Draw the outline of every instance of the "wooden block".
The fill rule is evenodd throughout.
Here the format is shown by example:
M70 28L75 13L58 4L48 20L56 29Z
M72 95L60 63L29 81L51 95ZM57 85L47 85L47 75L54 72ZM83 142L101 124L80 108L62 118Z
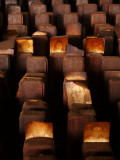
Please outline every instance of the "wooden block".
M28 100L26 101L25 101L22 107L22 111L33 110L46 111L47 111L48 107L48 104L45 102L41 100Z
M25 53L27 52L28 54L28 52L31 53L33 53L33 40L31 38L27 37L22 37L24 38L17 38L16 41L17 49L17 53L22 53L20 52Z
M104 38L87 38L86 41L86 52L89 53L99 53L104 54L104 48L105 42Z
M49 24L50 23L49 16L49 15L42 13L40 14L36 14L35 17L35 23L36 29L38 25L41 24Z
M93 122L89 123L85 123L84 126L84 133L83 142L101 142L99 143L103 142L107 142L105 143L109 142L110 136L110 123L108 122Z
M45 57L39 56L41 57L35 56L31 56L27 58L26 65L26 71L29 73L47 73L48 71L48 59Z
M102 12L97 12L92 14L91 15L91 26L93 27L95 24L100 23L106 23L106 13Z
M38 31L45 32L47 33L49 37L54 36L58 35L57 34L57 30L56 26L54 26L50 24L40 24L42 25L38 25Z
M42 156L47 155L54 155L55 150L55 146L54 141L52 138L32 138L30 139L29 139L24 142L23 151L23 157L27 157L25 156L32 157L39 157L40 159L42 158L41 155L42 154L44 155Z
M68 23L78 23L78 18L79 20L78 16L78 13L67 13L69 14L64 14L64 25L65 29Z
M8 25L7 30L16 30L19 36L27 36L27 26L25 25Z
M68 73L71 72L83 72L84 70L84 60L81 56L72 54L71 54L64 56L63 63L63 73L68 72Z
M8 16L8 24L13 25L18 25L16 24L21 25L23 24L23 17L22 13L9 13Z
M90 156L112 156L113 155L112 151L112 147L111 147L110 143L106 143L102 142L96 143L92 142L90 143L83 143L82 148L82 155L84 159Z
M86 4L88 4L88 0L76 0L76 6Z
M119 71L120 69L120 58L115 56L108 56L106 57L102 57L102 61L101 68L102 71Z
M35 55L44 56L48 56L48 49L49 51L48 47L49 49L48 40L47 33L43 32L40 32L39 34L41 35L38 35L38 32L36 34L35 32L32 36L34 45L34 53Z
M20 104L23 104L25 100L34 99L40 99L45 100L46 96L46 82L45 78L41 77L26 77L22 79L21 80L19 83L19 100Z
M82 33L82 24L78 23L69 23L66 28L66 35L81 35Z
M25 136L25 130L27 122L37 121L41 122L45 122L46 120L46 115L45 111L40 111L28 110L26 111L21 111L19 118L19 132L21 136Z

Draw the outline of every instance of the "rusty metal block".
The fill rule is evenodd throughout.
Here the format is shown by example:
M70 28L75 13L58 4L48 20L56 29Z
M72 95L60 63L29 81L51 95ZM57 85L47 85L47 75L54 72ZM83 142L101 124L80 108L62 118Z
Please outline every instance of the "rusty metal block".
M92 28L95 24L100 23L106 23L106 13L102 12L95 12L97 13L93 13L91 16L91 24Z
M28 33L27 26L25 25L8 25L7 30L16 30L18 35L22 37L23 36L27 36L27 31Z
M58 35L57 34L57 30L56 26L49 24L42 24L38 25L37 29L39 30L37 31L46 32L47 33L49 37L54 36Z
M28 37L29 38L26 37L22 37L24 38L17 38L16 41L17 49L17 53L21 53L21 52L23 53L28 52L26 53L30 52L28 53L33 53L33 40L32 39Z
M13 25L18 25L16 24L20 25L18 24L22 25L23 23L23 17L22 13L9 13L8 16L8 24Z
M81 35L82 33L82 24L78 23L69 23L66 28L66 35Z
M84 60L81 56L73 54L69 54L65 56L64 55L63 64L63 73L68 72L83 72L84 70Z
M25 101L22 107L22 111L33 110L46 111L47 111L48 107L48 104L45 102L41 100L35 99L37 100L29 100Z
M37 77L26 77L22 78L20 82L19 83L19 100L20 104L23 104L25 100L34 99L40 99L45 100L46 96L46 79L44 77L40 77L41 76Z
M67 25L69 23L78 23L79 19L78 17L78 13L67 13L69 14L64 14L64 25L65 29Z
M105 42L104 38L87 38L86 41L86 52L89 53L100 53L104 54L104 50Z
M41 57L35 56L31 56L27 58L26 65L26 71L29 73L47 73L48 71L48 59L45 57L39 56Z

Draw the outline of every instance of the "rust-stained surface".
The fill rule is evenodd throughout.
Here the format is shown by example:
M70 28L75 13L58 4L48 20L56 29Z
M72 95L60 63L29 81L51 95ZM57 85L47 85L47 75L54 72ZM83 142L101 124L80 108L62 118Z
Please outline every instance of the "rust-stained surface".
M64 55L66 47L66 46L68 43L68 38L66 37L61 37L63 36L59 37L52 37L50 40L50 54L59 54L63 53Z
M84 60L81 56L72 54L68 54L70 55L65 55L63 61L63 70L64 74L66 72L80 72L84 71Z
M14 25L18 24L22 25L23 23L23 17L22 13L9 13L8 16L8 24L14 24L12 25L16 24Z
M93 123L88 123L84 124L84 136L83 141L86 142L109 142L110 134L110 123L108 122L91 122Z
M28 122L26 125L25 135L25 139L28 139L38 137L44 137L53 138L53 124L52 123L42 122L38 122L32 121L34 122Z
M104 38L87 38L86 41L86 52L89 53L100 53L104 54L104 49L105 43Z
M102 12L95 12L97 13L93 13L91 16L91 24L92 28L95 24L100 23L106 23L106 13Z
M120 13L120 4L110 4L109 7L109 14L113 15L114 14Z
M79 5L88 4L88 0L76 0L76 5L78 6Z
M26 65L26 71L29 73L47 73L48 71L48 61L46 57L39 56L41 57L35 56L31 56L27 58Z
M78 23L79 22L78 17L78 13L76 12L74 13L70 13L64 14L64 26L66 29L67 24L72 23Z
M79 23L71 23L67 25L66 30L66 35L81 35L82 33L82 25Z
M17 52L28 52L33 53L33 40L31 39L18 39L16 40L17 46Z

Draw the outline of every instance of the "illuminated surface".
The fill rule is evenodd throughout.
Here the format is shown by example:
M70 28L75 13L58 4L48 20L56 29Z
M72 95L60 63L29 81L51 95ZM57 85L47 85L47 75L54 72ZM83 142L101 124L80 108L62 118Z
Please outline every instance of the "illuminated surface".
M91 96L90 91L85 84L84 84L80 82L66 82L66 88L67 94L68 104L69 108L73 106L71 105L75 103L78 104L92 104Z
M66 37L54 37L50 39L50 54L59 53L65 53L66 46L68 43L68 38Z
M48 33L44 32L37 31L32 34L33 36L38 35L36 36L41 35L47 36L47 34Z
M33 40L31 39L18 39L17 41L16 39L17 47L17 52L28 52L33 53Z
M86 142L109 142L110 127L110 123L108 122L90 122L92 123L88 123L84 124L84 136L83 141Z
M27 122L26 125L25 135L25 139L28 139L38 137L42 137L53 138L53 124L52 123L48 123L44 122L32 121L34 122Z
M66 74L64 79L67 81L71 81L73 80L80 81L84 81L82 80L86 81L87 80L87 76L86 72L75 72L71 73L68 73Z
M100 53L104 54L104 46L105 42L103 38L87 38L86 41L86 52L91 53Z

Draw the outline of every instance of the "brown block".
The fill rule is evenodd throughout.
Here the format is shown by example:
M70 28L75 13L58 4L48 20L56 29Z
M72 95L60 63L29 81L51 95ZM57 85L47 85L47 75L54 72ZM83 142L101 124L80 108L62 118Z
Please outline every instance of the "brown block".
M14 47L15 41L13 40L8 40L0 42L0 54L14 55Z
M91 26L93 27L95 24L100 23L106 23L106 13L102 12L97 12L92 14L91 15Z
M31 53L18 53L20 54L16 54L15 59L15 70L17 74L22 73L22 74L26 73L26 61L28 57L32 55Z
M54 141L52 138L32 138L30 139L29 139L24 142L23 151L23 157L29 156L30 157L34 157L36 156L40 158L41 154L48 155L48 154L50 155L54 155L55 150L55 146Z
M106 57L102 57L102 61L101 68L102 71L119 71L120 69L120 58L118 57L112 56L108 56Z
M51 3L52 3L52 7L53 7L58 4L63 4L65 2L62 0L52 0Z
M104 54L104 48L105 42L104 38L87 38L86 41L86 52L89 53L99 53Z
M33 40L29 37L20 37L22 38L18 38L16 39L17 53L29 53L27 52L32 53L33 53Z
M21 26L23 23L23 17L22 13L9 13L8 16L8 24L13 25L11 24L15 25L19 24L18 25L20 24Z
M70 81L87 81L87 73L85 72L72 72L68 73L65 73L64 76L64 82ZM65 84L66 83L64 83L64 84Z
M33 16L37 14L40 14L47 11L46 5L42 4L40 3L42 2L32 2L30 5L30 15Z
M114 157L110 156L90 156L85 159L86 160L118 160Z
M108 91L109 100L110 104L115 104L119 101L120 97L120 79L110 79L108 83L108 89L109 93Z
M66 28L66 35L81 35L82 33L82 24L78 23L69 23Z
M112 56L114 52L114 37L112 36L104 36L105 40L105 55L108 56Z
M34 53L35 55L44 56L48 56L48 47L49 49L48 41L48 37L46 35L32 35L34 46ZM44 34L44 32L42 33Z
M42 4L44 3L40 1L42 0L28 0L28 7L30 8L31 3L36 2L40 2L37 4Z
M64 14L66 14L71 12L71 6L68 4L58 4L60 5L55 5L54 8L54 12L56 20L57 26L59 29L63 29L63 24Z
M120 24L120 13L118 14L116 14L115 17L115 25L116 25Z
M103 24L95 24L94 27L94 35L99 36L99 32L102 31L109 31L113 32L114 30L114 26L111 25L107 23Z
M7 30L16 30L19 36L27 36L27 26L25 25L8 25Z
M26 100L33 99L40 99L44 100L46 95L46 82L45 78L41 77L25 77L24 79L23 77L19 83L19 100L20 104L24 104L22 103Z
M110 79L120 79L120 71L104 71L104 81L106 81L106 82Z
M19 118L19 131L20 135L25 136L25 131L26 123L29 122L35 121L44 122L46 121L46 115L45 111L40 111L28 110L26 111L21 111Z
M84 5L83 6L83 15L89 15L94 13L97 12L97 4L86 4Z
M17 0L5 0L5 4L17 4Z
M11 5L11 4L7 6L8 10L8 13L20 13L21 11L21 7L18 5Z
M118 13L120 13L120 4L110 4L109 7L109 13L110 15L114 15Z
M50 24L40 24L42 25L38 25L38 31L45 32L49 35L48 36L52 37L50 36L56 36L57 34L57 30L56 26L54 26Z
M39 159L44 160L56 160L55 156L51 155L45 155L43 156L39 157L41 156L37 157L23 157L23 160L41 160ZM113 160L114 160L114 159L113 158Z
M111 4L113 3L113 0L99 0L99 6L101 7L105 5L106 4L110 5Z
M44 12L44 14L49 16L50 24L54 25L55 24L55 20L53 19L55 19L54 14L53 12Z
M42 13L40 14L36 14L35 17L35 24L36 28L39 24L49 24L50 23L49 16L49 15Z
M69 45L66 45L65 53L68 54L75 54L79 55L83 57L84 55L84 51L72 45L68 44Z
M64 56L63 63L63 73L68 72L83 72L84 70L84 60L81 56L72 54L71 54Z
M78 17L78 13L67 13L69 14L64 14L64 25L65 29L67 25L69 23L78 23L79 19Z
M26 65L26 72L31 73L47 73L48 71L48 59L45 57L39 56L41 57L35 56L31 56L27 58Z
M112 151L112 147L111 147L110 143L98 142L100 143L95 142L97 143L91 142L92 143L88 142L90 143L83 143L82 148L82 155L84 159L90 156L112 156L113 155Z
M76 0L76 6L86 4L88 4L88 0Z
M0 54L0 70L3 71L10 71L10 65L11 67L10 60L10 55L8 55Z
M33 110L46 111L47 111L48 107L48 104L45 102L41 100L28 100L26 101L25 101L22 107L22 111Z

